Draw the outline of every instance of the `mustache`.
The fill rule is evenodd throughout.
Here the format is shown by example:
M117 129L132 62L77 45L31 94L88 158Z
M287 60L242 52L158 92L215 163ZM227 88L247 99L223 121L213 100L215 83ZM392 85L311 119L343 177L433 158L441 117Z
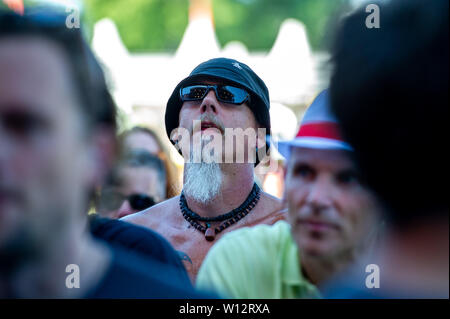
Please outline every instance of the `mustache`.
M331 208L326 208L312 207L308 206L303 208L296 214L295 219L296 223L308 222L312 222L329 224L336 227L340 227L340 224L333 215Z
M191 135L193 134L194 130L199 131L201 130L201 127L202 123L208 123L212 124L219 129L219 130L223 135L225 131L225 127L223 123L218 119L215 116L205 113L199 118L200 122L196 123L193 122L192 126L190 127L189 131Z

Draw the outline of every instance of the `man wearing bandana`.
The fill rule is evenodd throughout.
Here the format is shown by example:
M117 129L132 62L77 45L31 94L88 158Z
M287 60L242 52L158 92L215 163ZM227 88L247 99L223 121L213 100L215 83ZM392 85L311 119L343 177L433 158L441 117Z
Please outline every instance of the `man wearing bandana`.
M271 224L285 218L280 200L260 190L254 180L254 167L266 158L266 135L270 135L269 98L268 90L264 83L247 65L232 59L216 58L205 62L196 67L191 74L177 85L168 101L165 116L166 132L171 141L185 158L183 189L181 195L170 199L146 210L126 217L124 220L151 228L164 235L174 247L184 255L183 260L192 280L195 280L199 268L206 254L211 247L223 234L240 228L262 224ZM230 134L238 134L245 131L241 140L237 137L233 147L229 148ZM220 147L214 149L214 154L205 150L214 142L222 142ZM249 137L254 132L253 138Z

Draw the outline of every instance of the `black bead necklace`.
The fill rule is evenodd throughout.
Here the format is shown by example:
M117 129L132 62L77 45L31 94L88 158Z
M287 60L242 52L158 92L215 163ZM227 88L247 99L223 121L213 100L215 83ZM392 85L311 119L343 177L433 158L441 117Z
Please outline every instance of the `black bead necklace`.
M260 198L260 189L258 185L254 183L252 190L244 202L240 206L225 214L214 217L202 217L191 210L188 206L183 192L181 193L179 205L184 218L195 228L199 231L205 234L205 239L209 241L213 241L216 235L225 229L237 222L248 214L256 205ZM211 228L210 222L217 222L221 221L224 222L215 228ZM200 224L199 222L205 222L205 225Z

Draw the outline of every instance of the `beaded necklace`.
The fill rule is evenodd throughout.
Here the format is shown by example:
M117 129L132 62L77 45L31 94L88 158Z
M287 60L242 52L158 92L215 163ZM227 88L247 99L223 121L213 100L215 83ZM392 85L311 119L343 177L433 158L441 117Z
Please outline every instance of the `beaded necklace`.
M213 241L216 235L246 216L256 205L260 198L260 189L258 185L254 183L252 190L244 202L240 206L225 214L213 217L202 217L191 210L188 206L183 192L181 193L179 205L184 218L195 228L199 231L205 234L205 239L208 241ZM210 222L216 222L220 221L224 222L215 228L211 228ZM200 224L200 222L205 222L205 225Z

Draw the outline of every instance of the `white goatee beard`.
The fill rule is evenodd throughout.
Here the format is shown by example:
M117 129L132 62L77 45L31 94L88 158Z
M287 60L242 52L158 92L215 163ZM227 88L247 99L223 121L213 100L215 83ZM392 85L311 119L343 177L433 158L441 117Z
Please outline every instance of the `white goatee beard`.
M222 184L223 178L221 169L219 164L215 162L205 163L206 162L196 163L192 163L192 157L191 159L191 163L185 163L185 173L184 178L183 193L197 202L204 204L210 203L219 194Z

